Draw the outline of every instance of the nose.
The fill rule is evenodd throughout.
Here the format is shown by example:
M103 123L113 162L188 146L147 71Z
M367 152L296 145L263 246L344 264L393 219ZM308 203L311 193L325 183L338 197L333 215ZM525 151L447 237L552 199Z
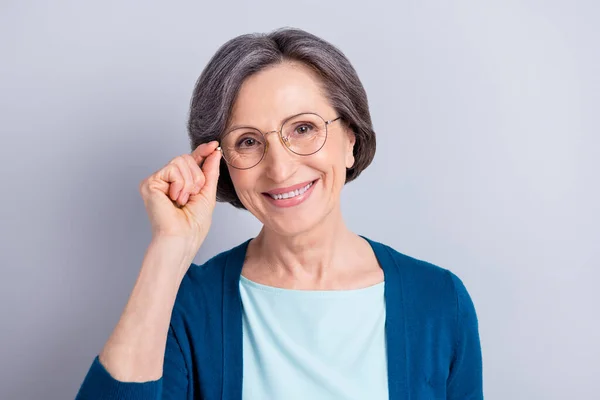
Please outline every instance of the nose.
M265 135L268 145L267 151L262 162L267 177L276 183L282 183L287 181L290 176L294 173L297 167L293 155L285 145L285 139L280 136L278 131L266 132Z

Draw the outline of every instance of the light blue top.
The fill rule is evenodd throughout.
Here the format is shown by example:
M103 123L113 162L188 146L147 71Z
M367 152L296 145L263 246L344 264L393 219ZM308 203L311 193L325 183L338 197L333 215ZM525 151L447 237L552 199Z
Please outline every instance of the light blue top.
M240 276L240 291L242 303L243 352L243 377L242 396L243 400L268 399L304 400L335 399L343 400L355 399L388 400L388 384L385 333L386 312L383 282L366 288L349 290L314 291L282 289L260 284Z

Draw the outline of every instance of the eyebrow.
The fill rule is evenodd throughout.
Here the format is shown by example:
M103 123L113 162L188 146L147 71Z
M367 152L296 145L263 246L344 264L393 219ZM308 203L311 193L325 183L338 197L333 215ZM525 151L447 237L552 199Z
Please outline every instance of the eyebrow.
M297 113L291 114L286 117L282 119L278 122L278 128L276 129L280 129L283 123L289 119L295 116L297 116L303 114L314 114L321 115L313 111L303 111ZM257 127L250 125L234 125L226 129L225 128L225 133L232 131L232 130L246 128L255 129L261 132L263 132L262 130L257 128Z

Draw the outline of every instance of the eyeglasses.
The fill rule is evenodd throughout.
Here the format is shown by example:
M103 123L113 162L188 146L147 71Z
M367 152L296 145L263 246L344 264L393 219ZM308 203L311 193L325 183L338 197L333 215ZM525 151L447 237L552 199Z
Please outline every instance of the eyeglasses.
M301 113L288 118L283 123L279 131L262 132L254 127L237 127L225 133L220 142L223 158L227 164L236 169L250 169L262 161L268 149L268 143L265 137L270 133L278 133L281 141L287 149L298 155L307 156L318 152L325 144L327 137L327 129L328 125L342 118L340 117L326 121L316 113Z

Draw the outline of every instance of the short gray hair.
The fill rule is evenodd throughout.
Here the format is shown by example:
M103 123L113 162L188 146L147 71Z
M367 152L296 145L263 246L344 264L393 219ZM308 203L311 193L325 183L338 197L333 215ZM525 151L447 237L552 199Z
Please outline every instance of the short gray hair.
M314 70L321 79L327 96L332 106L353 131L356 137L354 152L355 163L351 168L347 169L346 182L352 181L372 162L376 148L376 141L369 110L366 92L352 65L343 53L333 45L318 37L303 30L291 28L282 28L267 34L246 34L233 38L220 47L202 72L196 83L191 100L188 128L189 137L192 150L202 143L220 139L227 125L238 92L244 80L253 74L273 65L286 61L300 62ZM237 208L244 208L236 193L226 165L223 161L221 165L220 176L217 191L217 201L228 202Z

